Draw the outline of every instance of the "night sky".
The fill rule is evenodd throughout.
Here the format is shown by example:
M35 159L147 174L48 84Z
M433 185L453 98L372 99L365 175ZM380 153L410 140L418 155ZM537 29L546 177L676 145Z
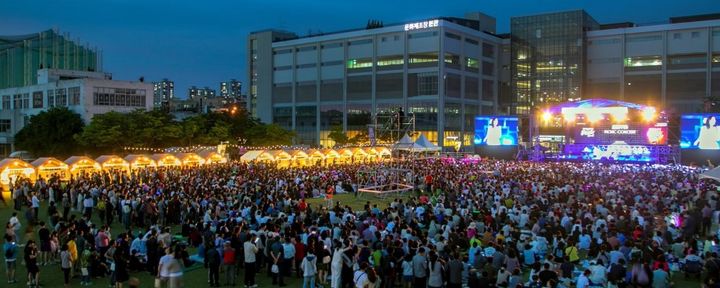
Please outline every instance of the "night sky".
M462 1L458 0L442 1L415 0L411 1L382 0L345 1L341 0L293 1L249 0L220 1L114 0L45 0L0 0L0 35L14 35L32 33L52 28L69 33L72 38L99 48L104 52L104 71L113 73L115 79L136 80L142 75L148 82L168 78L176 82L176 96L185 97L188 86L209 86L217 90L220 81L235 78L243 82L243 90L246 91L245 63L246 37L252 31L274 28L295 32L302 36L310 31L327 33L339 30L364 28L369 19L378 19L387 25L440 16L463 16L466 11L480 11L497 18L498 33L509 32L509 17L578 9L584 9L600 23L622 22L627 21L643 24L664 22L670 17L714 13L720 12L719 0L698 0L690 1L668 0L642 1L620 0L582 0L552 1L546 0Z

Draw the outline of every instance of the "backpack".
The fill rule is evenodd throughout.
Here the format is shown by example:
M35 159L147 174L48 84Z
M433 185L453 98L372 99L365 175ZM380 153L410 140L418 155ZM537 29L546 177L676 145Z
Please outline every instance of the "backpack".
M5 259L10 259L14 258L14 247L12 246L10 246L6 249L5 254Z

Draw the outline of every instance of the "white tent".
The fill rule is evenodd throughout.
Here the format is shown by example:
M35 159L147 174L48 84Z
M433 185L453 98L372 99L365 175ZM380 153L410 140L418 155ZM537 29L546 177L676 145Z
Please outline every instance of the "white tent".
M415 144L419 145L421 148L422 146L421 151L424 152L436 152L441 150L441 148L429 141L425 135L421 134L415 142Z
M701 179L706 178L713 179L717 181L720 181L720 167L715 167L717 168L712 169L700 174L699 177Z
M412 140L408 134L405 134L395 145L395 149L399 150L415 152L421 152L423 149L423 147L412 141Z

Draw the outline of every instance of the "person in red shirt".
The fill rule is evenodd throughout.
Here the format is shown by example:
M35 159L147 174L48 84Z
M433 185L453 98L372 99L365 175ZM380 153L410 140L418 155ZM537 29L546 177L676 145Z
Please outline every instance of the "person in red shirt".
M425 184L427 188L427 189L431 194L432 192L432 185L433 177L429 174L425 176Z
M302 272L300 268L300 265L305 257L305 245L300 241L300 237L299 236L293 239L293 244L295 248L295 256L294 261L296 271L296 275L298 278L302 278Z
M223 265L225 269L225 277L226 281L225 285L234 286L236 281L236 267L235 263L236 259L235 250L230 244L230 242L225 242L223 252Z

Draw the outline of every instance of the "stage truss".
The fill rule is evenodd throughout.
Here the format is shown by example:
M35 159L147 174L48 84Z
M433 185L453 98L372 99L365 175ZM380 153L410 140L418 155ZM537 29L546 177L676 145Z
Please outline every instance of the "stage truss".
M361 198L366 194L373 195L378 198L383 199L391 195L401 195L407 192L411 192L415 189L414 184L415 170L414 166L417 159L415 153L408 153L402 157L406 161L400 161L392 160L383 167L378 169L363 169L358 172L361 177L357 177L357 197ZM401 152L398 141L406 134L412 137L416 134L415 127L415 114L405 115L401 108L389 114L374 116L373 123L368 126L375 134L375 138L389 144L393 157L399 157ZM374 138L370 141L377 141Z

